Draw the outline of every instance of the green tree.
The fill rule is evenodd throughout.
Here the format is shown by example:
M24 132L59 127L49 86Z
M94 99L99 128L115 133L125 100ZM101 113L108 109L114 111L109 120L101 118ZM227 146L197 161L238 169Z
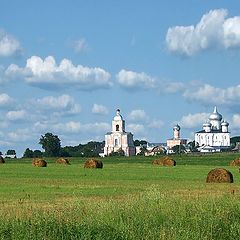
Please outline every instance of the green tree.
M191 152L197 152L198 150L196 149L200 146L197 145L199 144L194 141L193 141L191 142L190 142L187 144Z
M240 136L233 136L235 137L231 137L230 142L232 148L234 148L235 147L237 142L240 142Z
M119 156L117 157L124 156L125 156L125 152L121 149L119 149L119 150L115 152L111 152L109 155L110 157Z
M176 154L180 153L184 153L186 149L184 145L176 145L172 147L172 149Z
M70 157L68 156L75 157L98 157L99 155L99 153L103 152L104 144L105 146L104 142L98 142L92 141L85 144L80 144L76 146L66 146L62 148L61 147L60 156Z
M143 140L134 140L134 146L143 146L147 145L147 141Z
M140 146L140 141L138 140L134 140L134 146Z
M39 150L34 150L33 153L33 157L36 158L41 158L43 156L43 152L42 152Z
M55 157L60 155L61 143L61 142L58 136L51 133L47 133L43 136L41 136L39 143L45 151L45 155L49 157Z
M31 149L27 148L24 153L23 156L23 158L32 158L33 156L33 151Z
M16 155L16 151L12 149L8 150L7 151L7 155Z

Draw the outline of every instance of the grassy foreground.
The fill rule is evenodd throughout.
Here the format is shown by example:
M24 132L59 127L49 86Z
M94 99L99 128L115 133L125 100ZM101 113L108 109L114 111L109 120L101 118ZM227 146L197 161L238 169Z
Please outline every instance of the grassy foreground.
M5 164L0 166L0 239L7 239L238 239L240 234L239 226L240 222L240 175L237 168L229 167L229 161L238 158L239 154L214 154L201 156L176 156L177 166L172 168L162 167L155 167L150 164L153 158L136 157L132 158L104 158L104 169L83 169L84 159L71 159L72 165L68 166L60 166L55 164L53 159L46 159L49 163L47 168L35 168L31 166L31 161L27 159L15 160L10 160ZM228 169L234 174L234 184L205 184L206 174L212 169L220 166Z

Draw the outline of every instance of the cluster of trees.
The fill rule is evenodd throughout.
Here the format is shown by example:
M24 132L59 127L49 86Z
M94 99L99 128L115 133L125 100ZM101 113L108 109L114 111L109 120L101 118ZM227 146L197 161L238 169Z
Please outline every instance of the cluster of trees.
M231 138L230 139L231 148L234 148L235 147L237 142L240 142L240 136L236 136Z
M80 144L77 146L69 146L61 147L61 141L57 135L53 135L52 133L45 133L47 134L41 136L39 143L42 147L44 149L44 153L39 150L34 150L34 151L28 148L24 151L23 157L28 158L43 157L41 156L52 157L97 157L102 150L103 152L104 142L97 142L93 141L89 142L86 144Z
M147 141L143 140L134 140L134 146L146 146L147 145Z
M95 157L99 156L99 152L103 152L104 142L100 142L92 141L85 144L80 144L76 146L66 146L61 149L61 154L62 156L81 157Z
M10 150L7 150L6 155L16 155L16 151L12 149L8 149ZM4 155L3 154L0 150L0 155Z
M28 148L27 148L24 153L23 156L25 158L41 158L43 156L43 152L42 152L39 150L34 150L34 151Z

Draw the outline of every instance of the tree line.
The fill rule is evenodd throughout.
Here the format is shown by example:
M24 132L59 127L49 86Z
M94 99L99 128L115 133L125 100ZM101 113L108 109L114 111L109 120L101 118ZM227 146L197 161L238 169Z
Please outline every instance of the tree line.
M86 144L80 144L76 146L69 146L61 147L61 141L59 137L58 136L48 132L39 139L39 143L44 151L43 152L39 150L32 150L29 148L26 149L23 155L24 158L48 157L96 157L100 154L99 153L103 151L104 143L104 142L91 141Z

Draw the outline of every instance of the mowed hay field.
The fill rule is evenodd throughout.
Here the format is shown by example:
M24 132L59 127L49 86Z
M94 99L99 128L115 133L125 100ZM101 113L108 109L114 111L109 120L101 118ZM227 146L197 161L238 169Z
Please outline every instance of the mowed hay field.
M223 154L195 155L182 155L172 156L177 163L175 167L154 166L150 163L157 157L106 158L100 159L103 163L103 169L87 169L83 167L86 159L78 158L69 158L71 165L62 165L55 163L56 159L46 158L47 168L33 167L31 159L7 159L5 164L0 164L0 239L238 239L240 235L240 175L238 167L229 166L230 161L240 157L240 154ZM206 178L209 171L217 167L225 168L233 173L234 183L228 184L206 183Z

